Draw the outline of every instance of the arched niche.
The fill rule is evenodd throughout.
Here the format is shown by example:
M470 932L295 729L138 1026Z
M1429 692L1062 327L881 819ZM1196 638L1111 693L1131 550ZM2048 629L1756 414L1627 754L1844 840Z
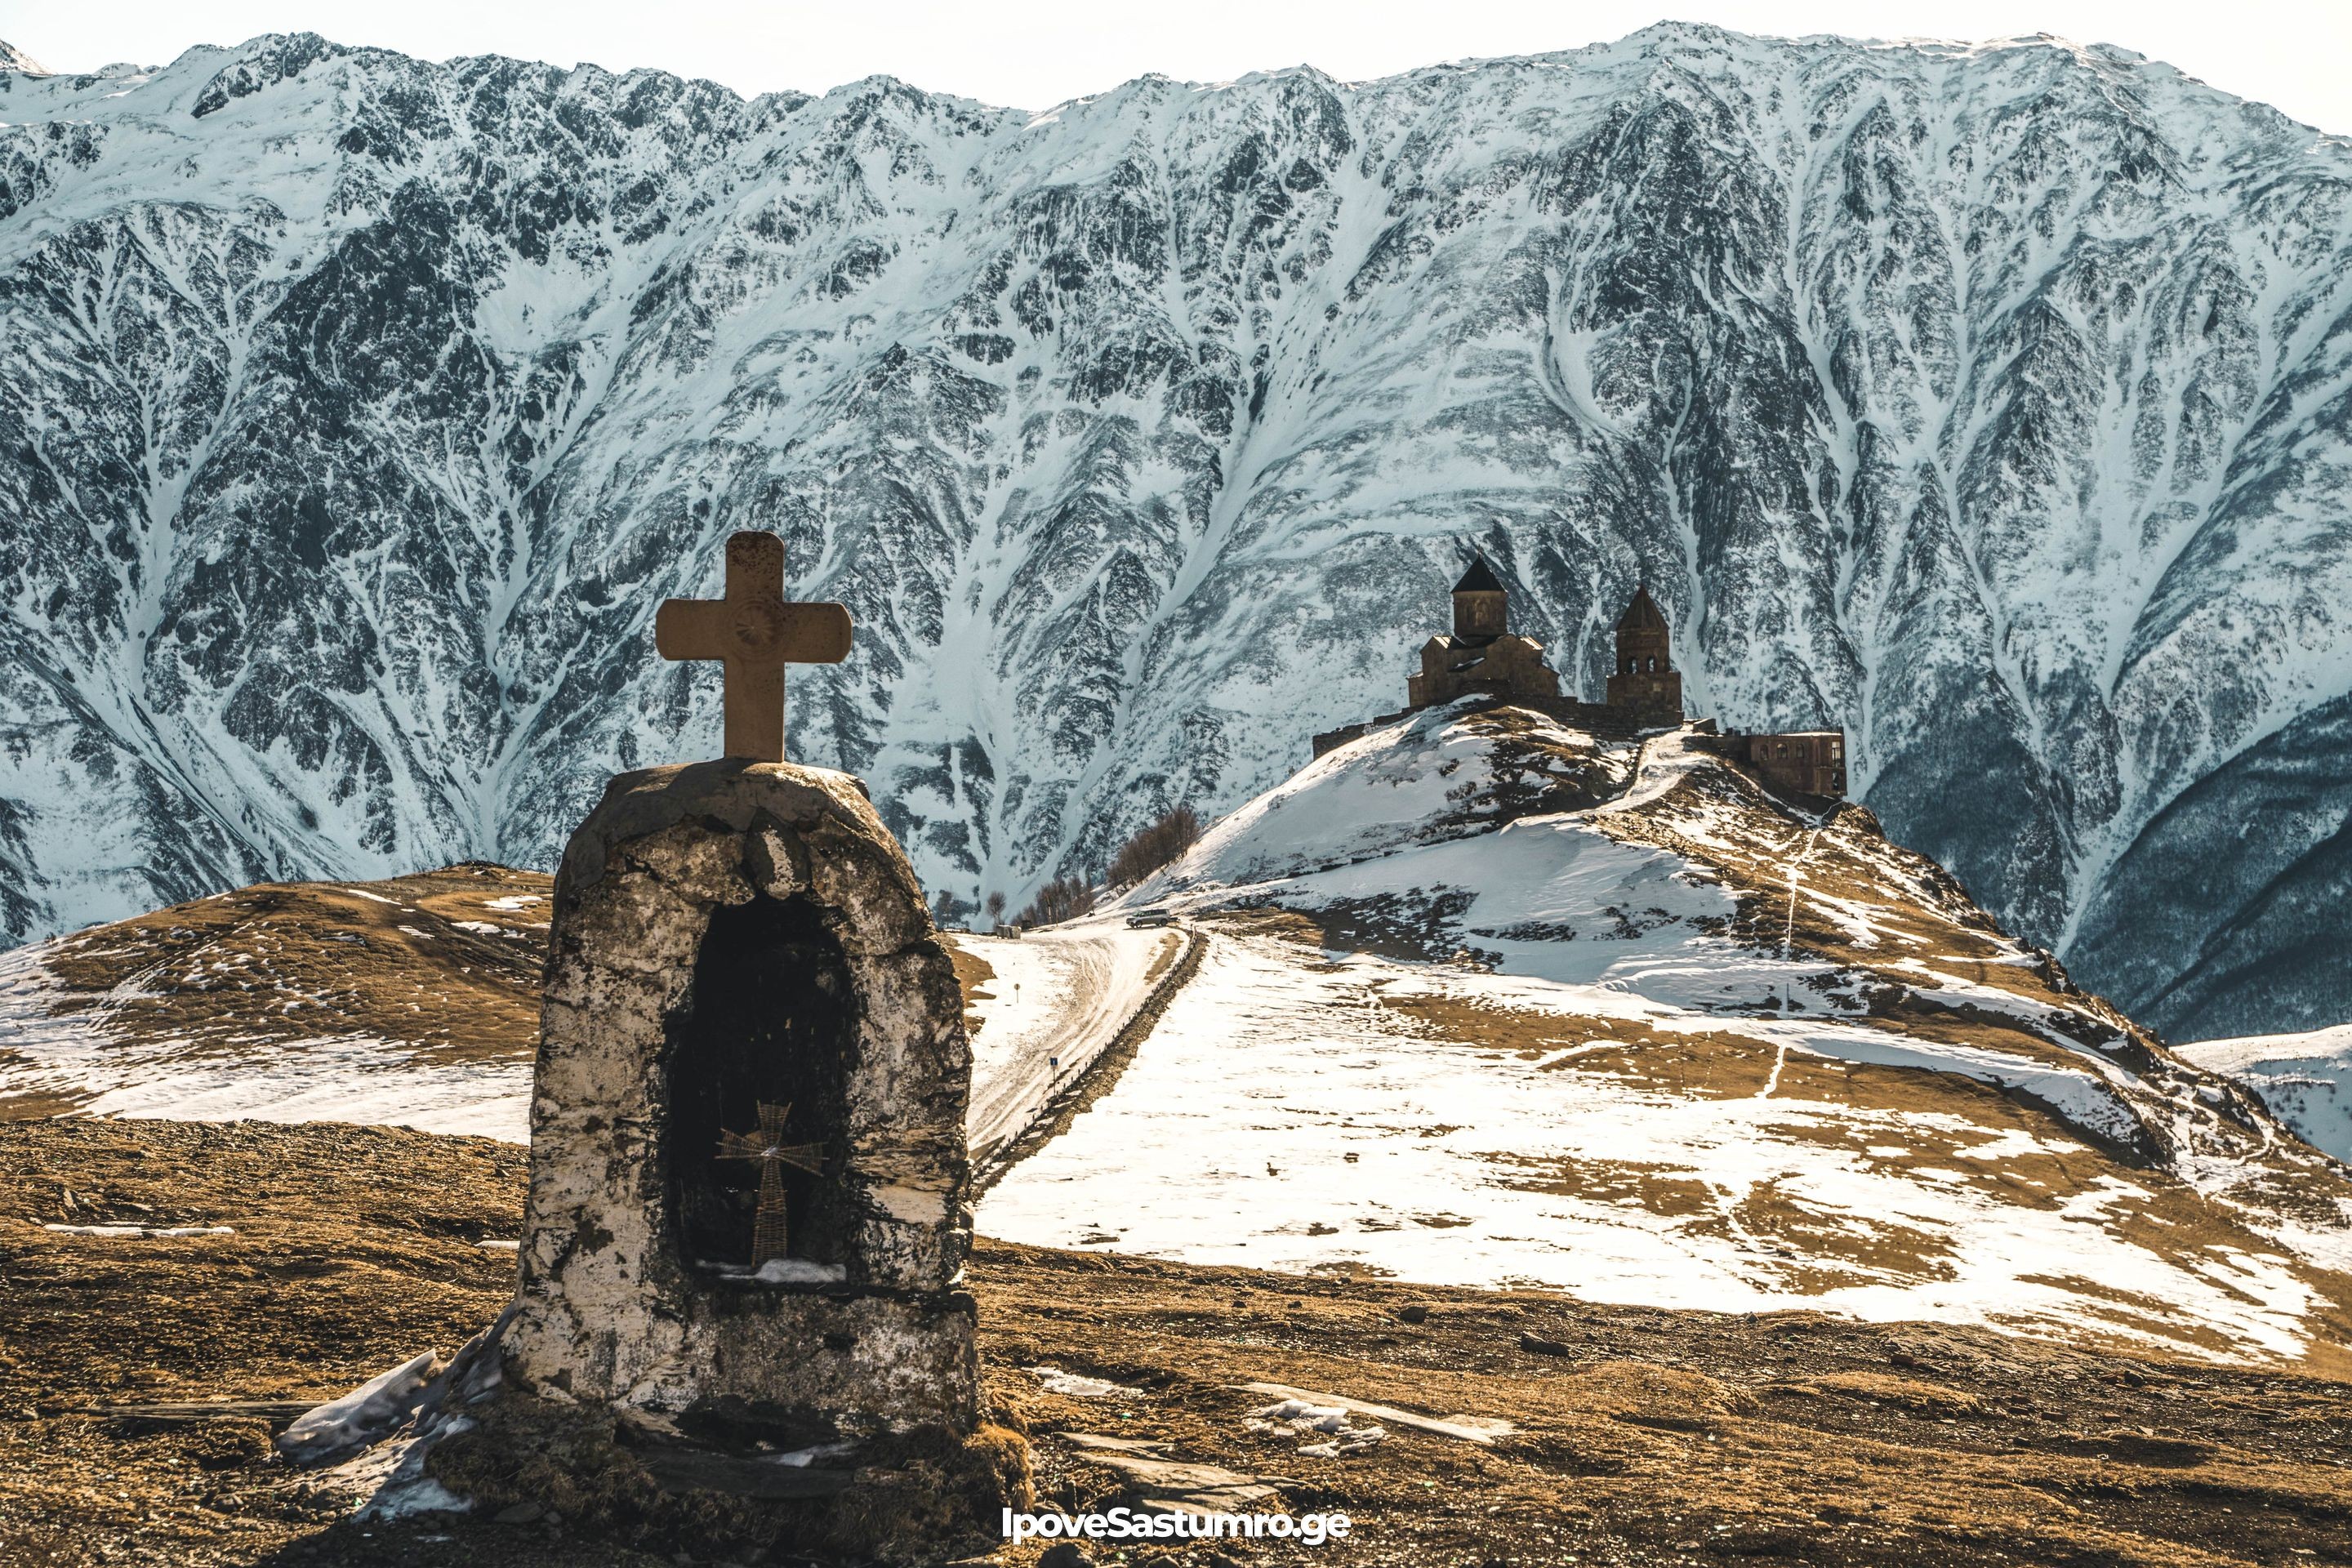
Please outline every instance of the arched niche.
M845 1273L854 1259L856 1215L841 1182L849 1084L856 1064L857 1018L848 955L811 899L761 896L713 911L697 951L688 1001L670 1016L663 1068L670 1115L664 1150L674 1234L685 1266L724 1279L750 1274L769 1261L753 1247L763 1172L760 1162L723 1156L721 1132L753 1133L761 1128L762 1105L785 1109L784 1142L816 1150L817 1172L779 1160L776 1170L785 1196L786 1258Z
M512 1386L672 1413L753 1404L788 1423L930 1424L967 1432L979 1417L974 1302L961 1282L971 1231L965 1131L971 1057L957 981L910 866L854 779L819 769L740 761L641 771L618 777L569 842L557 880L531 1113L530 1185L503 1366ZM751 1268L759 1167L718 1159L719 1132L758 1133L761 1103L793 1109L772 1142L817 1145L819 1171L783 1170L788 1268Z

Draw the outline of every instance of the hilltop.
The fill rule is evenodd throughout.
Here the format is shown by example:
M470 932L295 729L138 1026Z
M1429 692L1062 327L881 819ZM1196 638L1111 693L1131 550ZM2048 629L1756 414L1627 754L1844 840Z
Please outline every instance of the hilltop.
M1519 709L1428 710L1339 749L1217 824L1188 855L1123 897L1119 908L1179 910L1208 936L1206 961L1114 1089L990 1195L982 1224L1008 1238L1307 1271L1552 1289L1667 1307L1814 1305L1875 1318L1930 1317L2343 1369L2352 1300L2352 1179L2231 1079L2192 1065L1996 923L1938 867L1891 843L1861 806L1776 797L1691 728L1635 742L1598 739Z
M476 863L371 883L262 883L0 954L0 1114L86 1113L393 1123L523 1141L552 883L549 876Z

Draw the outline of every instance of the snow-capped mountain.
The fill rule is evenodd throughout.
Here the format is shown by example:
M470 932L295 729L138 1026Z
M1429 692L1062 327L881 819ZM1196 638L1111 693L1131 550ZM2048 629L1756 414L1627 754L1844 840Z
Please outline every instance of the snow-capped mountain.
M815 98L489 58L432 64L300 35L81 77L0 72L0 922L20 938L271 875L379 876L478 855L542 866L611 770L707 753L717 740L717 673L659 662L648 631L660 597L713 592L725 533L751 525L786 535L797 593L846 601L859 626L849 662L793 676L793 753L865 773L931 887L962 901L1101 862L1120 834L1180 797L1219 811L1288 774L1314 731L1390 709L1468 542L1482 545L1569 682L1596 695L1616 609L1644 581L1671 614L1695 708L1737 724L1844 723L1858 790L1893 830L2153 1025L2189 1037L2336 1023L2352 974L2340 914L2352 876L2352 147L2125 52L2034 39L1977 47L1769 41L1671 25L1595 48L1344 84L1303 68L1204 88L1150 78L1037 115L872 79Z
M2308 1143L2352 1164L2352 1025L2301 1034L2206 1041L2181 1049L2180 1056L2207 1069L2229 1076L2256 1093L2270 1112Z

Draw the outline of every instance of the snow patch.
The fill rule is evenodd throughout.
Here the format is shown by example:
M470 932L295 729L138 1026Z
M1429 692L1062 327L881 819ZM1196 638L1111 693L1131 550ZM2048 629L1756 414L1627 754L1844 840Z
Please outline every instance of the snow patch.
M2237 1080L2257 1096L2270 1111L2307 1143L2338 1160L2352 1163L2352 1024L2301 1034L2247 1037L2199 1042L2175 1047L2175 1054L2198 1066Z
M173 1238L236 1235L234 1228L227 1226L198 1226L160 1227L124 1224L75 1225L46 1222L41 1228L50 1232L80 1236L132 1238Z

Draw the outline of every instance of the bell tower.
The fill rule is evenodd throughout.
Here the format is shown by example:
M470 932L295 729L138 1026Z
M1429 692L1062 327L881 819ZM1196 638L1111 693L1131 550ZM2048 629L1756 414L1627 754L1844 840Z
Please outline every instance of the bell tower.
M1473 561L1452 590L1454 639L1466 643L1481 642L1504 635L1507 629L1507 594L1481 554L1474 554Z
M1616 669L1607 679L1607 701L1610 707L1633 710L1657 723L1681 723L1683 717L1682 681L1671 660L1669 625L1644 585L1640 587L1618 622L1615 633Z

